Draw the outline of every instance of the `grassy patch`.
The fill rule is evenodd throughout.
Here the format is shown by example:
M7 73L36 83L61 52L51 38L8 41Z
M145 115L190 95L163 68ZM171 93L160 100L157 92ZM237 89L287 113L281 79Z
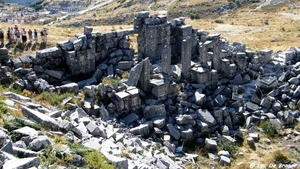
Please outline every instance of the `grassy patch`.
M28 122L20 118L16 117L11 120L8 121L4 121L4 125L3 127L9 131L9 134L13 142L20 140L23 136L22 134L14 132L14 130L27 126L33 128L37 130L41 130L42 128L40 124Z
M238 147L232 143L228 141L224 140L220 140L219 144L218 145L218 150L220 151L222 150L227 151L229 152L231 157L236 157L236 156L238 152Z
M88 155L84 156L84 158L88 164L88 168L93 169L114 169L115 167L115 166L109 163L105 160L104 156L97 151L96 150L92 150L94 151L91 151Z
M75 102L74 94L69 93L57 94L59 93L49 92L44 92L42 93L36 97L37 98L35 99L41 103L53 105L60 107L60 108L64 108L64 106L60 104L64 99L68 97L72 97L73 102Z
M282 151L278 150L273 153L273 157L276 163L285 163L288 159L288 158Z
M277 128L274 124L269 121L262 123L260 126L263 130L265 134L269 137L274 138L278 136L278 133Z
M115 84L119 85L120 84L120 80L122 79L113 78L109 77L104 78L102 79L102 83L107 85L108 84Z

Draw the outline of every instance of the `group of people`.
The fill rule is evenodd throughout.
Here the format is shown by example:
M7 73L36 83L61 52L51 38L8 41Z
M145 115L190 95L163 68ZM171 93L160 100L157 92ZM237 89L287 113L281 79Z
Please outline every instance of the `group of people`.
M42 42L47 42L47 34L48 36L47 30L48 29L44 28L39 32L35 29L31 30L31 29L26 30L25 28L19 29L17 25L13 26L15 27L9 27L7 31L7 39L8 39L10 44L12 43L16 43L18 44L23 43L23 44L27 43L27 39L30 42L34 41L38 42L38 34L40 34L40 39L41 37ZM4 46L4 32L0 27L0 40L1 46Z

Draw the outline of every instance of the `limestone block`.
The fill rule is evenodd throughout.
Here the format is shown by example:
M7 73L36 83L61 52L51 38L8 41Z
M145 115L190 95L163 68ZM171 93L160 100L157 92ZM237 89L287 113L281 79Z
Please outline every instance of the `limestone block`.
M167 128L169 132L169 133L174 139L178 140L181 136L180 131L179 133L179 129L178 131L172 124L167 124Z
M210 127L211 127L217 124L216 120L215 119L208 110L206 110L198 109L196 112L198 116L199 119L204 122Z
M163 104L159 104L161 105L151 105L146 107L143 111L144 117L148 119L150 119L156 117L166 117L166 112L165 105Z

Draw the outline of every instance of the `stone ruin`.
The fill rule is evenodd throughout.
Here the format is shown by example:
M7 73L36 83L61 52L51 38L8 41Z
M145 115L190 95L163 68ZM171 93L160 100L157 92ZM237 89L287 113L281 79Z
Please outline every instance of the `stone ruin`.
M107 121L116 121L118 128L126 128L129 133L146 137L155 135L155 141L161 142L167 147L170 158L176 152L182 142L194 140L200 143L205 143L208 150L215 150L216 140L205 138L211 134L234 143L236 138L242 138L243 133L238 126L243 126L248 129L267 120L273 123L279 128L283 125L289 126L300 120L299 116L300 103L299 99L300 93L300 48L292 47L284 51L261 50L257 53L246 48L246 45L238 42L230 43L218 34L209 34L205 31L197 29L185 24L184 18L179 18L168 21L166 15L151 14L145 11L137 14L134 20L134 25L132 29L115 31L107 33L93 32L93 28L86 26L84 30L84 34L76 35L68 41L57 43L56 47L38 51L36 55L24 56L11 60L8 56L7 49L0 49L0 58L2 62L0 82L5 83L12 82L10 67L14 67L12 73L19 78L13 82L15 87L39 92L50 91L79 93L81 89L85 95L81 100L83 110L89 115L100 119L101 123L95 122L87 127L92 135L108 138L106 130L100 127ZM137 34L137 40L138 50L136 54L125 37L132 34ZM102 82L108 77L118 79L120 83L106 84ZM122 75L126 71L130 72L128 79L122 79ZM74 122L73 128L80 128L79 122ZM76 136L80 138L88 137L81 133ZM96 127L101 128L101 132L94 133ZM73 108L77 105L65 102ZM168 161L169 167L175 164ZM166 165L156 164L159 168ZM28 114L28 109L23 112ZM72 129L78 133L77 129Z

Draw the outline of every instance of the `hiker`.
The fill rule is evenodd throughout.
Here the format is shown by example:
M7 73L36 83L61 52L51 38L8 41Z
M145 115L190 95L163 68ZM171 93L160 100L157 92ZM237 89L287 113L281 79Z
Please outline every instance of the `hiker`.
M32 30L30 28L28 31L29 41L32 42L33 34Z
M131 40L129 36L126 36L126 40L129 44L129 48L130 46Z
M4 45L4 33L2 29L0 27L0 37L1 47L5 46Z
M11 43L10 38L10 27L8 27L7 34L7 38L9 42L10 43Z
M47 42L47 37L48 33L47 32L47 28L45 28L43 29L45 42Z
M34 29L34 41L36 41L37 43L38 39L38 33L36 29Z
M10 29L10 41L11 43L15 42L14 35L15 37L15 32L12 26Z
M21 40L20 38L21 34L19 30L18 29L15 33L17 45L18 44L22 41Z
M44 42L45 42L44 30L41 30L40 35L43 43Z
M23 44L27 42L27 37L25 28L22 28L21 34L22 38L22 42Z
M17 25L14 26L14 31L17 32L15 31L19 30Z

